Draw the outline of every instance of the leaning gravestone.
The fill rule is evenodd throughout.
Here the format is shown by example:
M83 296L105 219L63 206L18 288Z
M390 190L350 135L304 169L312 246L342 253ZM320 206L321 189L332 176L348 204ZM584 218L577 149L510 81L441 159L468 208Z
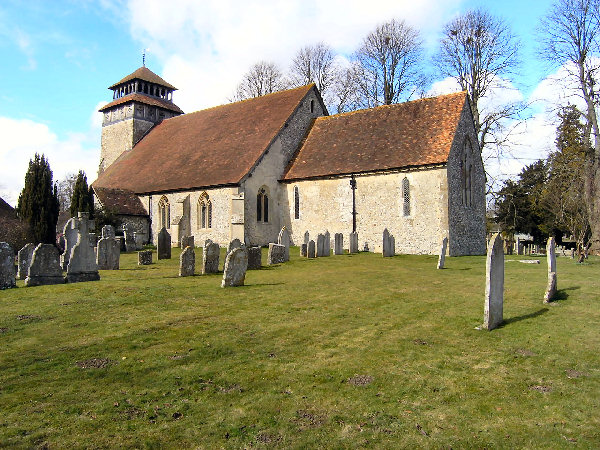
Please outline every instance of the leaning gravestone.
M300 256L303 257L307 257L308 246L306 243L302 243L300 247Z
M330 256L331 248L331 239L330 234L327 230L324 235L324 243L323 256L329 257Z
M544 298L544 303L548 303L552 300L556 293L557 289L556 259L555 242L554 237L549 237L547 244L547 252L548 274L548 282L547 287Z
M358 253L359 249L358 238L358 233L356 232L352 232L351 231L349 241L350 239L349 246L349 253Z
M342 255L343 253L343 234L341 233L336 233L334 236L334 255Z
M228 246L227 253L225 254L229 254L232 250L236 248L240 248L244 247L244 246L238 238L236 238L231 241L230 242Z
M317 238L316 249L316 256L319 257L323 257L325 252L325 236L322 234L318 234Z
M104 231L103 233L103 237L98 241L96 255L96 263L99 270L118 270L120 261L120 244L118 240L113 237L104 236Z
M445 257L447 249L448 238L444 237L442 244L438 261L437 269L444 269L445 263Z
M180 257L180 261L179 276L182 277L193 276L195 271L195 253L193 247L188 246L181 252Z
M194 248L195 246L194 240L194 236L186 236L181 239L181 248L184 249L187 247L191 247Z
M283 245L285 248L284 257L285 261L289 261L290 257L289 256L289 250L291 239L290 240L290 235L288 229L284 226L280 231L279 235L278 236L278 243L279 245Z
M316 256L315 242L312 240L310 240L308 244L307 255L308 258L315 258Z
M17 279L24 280L27 276L33 253L36 247L34 243L28 243L20 250L19 250L17 258L18 264L18 268Z
M71 251L67 268L67 282L71 283L75 282L96 281L100 279L94 249L90 244L89 232L88 231L89 222L87 218L89 214L83 213L79 213L78 222L79 225L77 242Z
M219 267L220 249L218 244L208 240L204 244L203 253L202 274L216 273L219 271Z
M160 231L158 236L157 255L158 253L157 259L171 259L171 236L164 226Z
M277 244L271 243L269 244L268 257L267 264L269 265L283 263L285 262L285 246Z
M65 282L60 264L59 255L58 251L54 245L50 244L39 244L34 251L32 257L27 277L25 280L25 286L33 286L57 284L61 284Z
M395 240L393 236L389 232L386 227L383 233L382 239L383 249L382 254L383 252L383 257L390 257L394 256L395 252Z
M503 250L504 248L503 241L498 232L491 237L488 245L486 263L486 283L484 313L484 322L483 327L488 330L496 329L503 321L503 299L504 277L504 255Z
M79 227L77 218L72 218L67 221L64 227L63 231L63 235L65 239L65 246L64 251L61 258L62 267L63 271L67 269L72 248L73 248L77 241L78 235L78 229Z
M152 264L152 250L146 250L144 251L139 251L138 254L138 265L148 265Z
M248 266L248 250L244 247L239 248L234 248L227 256L224 265L224 272L221 286L222 288L229 287L240 286L244 285L245 277Z
M262 264L262 254L261 247L251 247L247 249L248 253L248 270L253 270L260 269Z
M0 242L0 289L7 289L16 287L15 266L14 261L15 255L11 247L8 243L4 242Z

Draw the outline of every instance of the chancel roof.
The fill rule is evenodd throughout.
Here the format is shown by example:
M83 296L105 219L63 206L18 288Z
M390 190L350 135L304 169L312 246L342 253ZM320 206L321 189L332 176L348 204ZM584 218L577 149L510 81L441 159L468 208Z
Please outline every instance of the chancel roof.
M446 163L457 127L467 98L465 92L424 99L399 104L382 106L370 109L317 118L294 158L290 163L283 178L284 181L405 168Z
M139 68L135 71L109 87L109 89L113 89L122 84L135 79L139 79L148 82L157 84L172 90L178 90L159 76L144 66Z
M123 154L94 181L94 187L103 187L124 189L139 193L146 193L238 184L248 174L308 93L314 88L314 84L212 108L167 119L157 125L130 151Z

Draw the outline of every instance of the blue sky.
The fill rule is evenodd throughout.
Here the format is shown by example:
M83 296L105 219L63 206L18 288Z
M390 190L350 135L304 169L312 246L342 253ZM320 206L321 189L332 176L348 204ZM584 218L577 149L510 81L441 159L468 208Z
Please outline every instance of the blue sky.
M528 1L388 0L330 0L326 2L314 0L261 1L257 0L173 0L169 2L155 0L37 1L1 0L0 5L0 84L0 132L5 137L0 152L0 195L14 205L22 185L27 163L36 151L47 153L57 180L79 169L86 170L89 180L94 179L99 157L100 127L98 107L112 98L107 87L140 66L142 49L148 48L146 66L179 88L173 100L187 112L226 102L242 75L252 63L262 59L276 61L284 70L300 46L321 41L329 43L341 54L350 54L365 35L379 24L392 18L403 19L421 31L428 49L433 52L443 24L459 13L474 7L484 7L507 21L522 43L523 67L514 82L517 93L525 100L538 95L550 70L536 58L535 27L552 2L544 0ZM540 121L552 121L547 116L528 128L528 137L522 147L531 147L527 142L550 141L545 148L529 149L526 157L510 165L510 174L535 157L544 157L554 136ZM442 87L444 80L435 80Z

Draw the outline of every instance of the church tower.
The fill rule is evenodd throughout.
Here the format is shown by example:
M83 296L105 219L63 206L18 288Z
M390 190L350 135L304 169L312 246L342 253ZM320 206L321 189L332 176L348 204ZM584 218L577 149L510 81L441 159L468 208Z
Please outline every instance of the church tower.
M131 150L136 143L155 125L168 118L183 114L182 110L173 103L173 92L177 89L144 66L109 87L113 92L113 101L98 110L103 113L101 145L101 156L98 174L100 174L118 158L123 153Z

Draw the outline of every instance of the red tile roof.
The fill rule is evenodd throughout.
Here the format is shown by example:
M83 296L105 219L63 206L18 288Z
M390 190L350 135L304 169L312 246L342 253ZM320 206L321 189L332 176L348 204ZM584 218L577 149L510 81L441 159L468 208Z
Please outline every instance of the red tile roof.
M156 106L172 111L179 113L183 113L183 111L176 105L170 102L164 100L139 93L133 93L125 96L112 101L108 104L99 109L99 112L102 112L111 108L111 107L126 103L135 101L146 104L152 106Z
M466 92L428 98L400 104L381 106L376 108L317 118L312 128L291 163L289 164L283 179L287 181L299 179L394 169L443 163L447 162L450 149L459 120L466 101Z
M143 206L139 197L129 190L117 189L101 188L94 185L93 188L96 195L103 207L117 214L124 215L139 215L146 216L147 213Z
M150 70L144 66L139 68L135 71L109 87L108 89L112 89L122 84L135 79L139 79L145 81L161 85L161 86L166 87L173 90L178 90L170 84Z
M281 130L307 94L314 88L314 84L224 105L168 119L155 126L131 151L125 153L104 171L94 183L94 187L104 187L125 189L140 193L144 193L238 184L249 172Z

